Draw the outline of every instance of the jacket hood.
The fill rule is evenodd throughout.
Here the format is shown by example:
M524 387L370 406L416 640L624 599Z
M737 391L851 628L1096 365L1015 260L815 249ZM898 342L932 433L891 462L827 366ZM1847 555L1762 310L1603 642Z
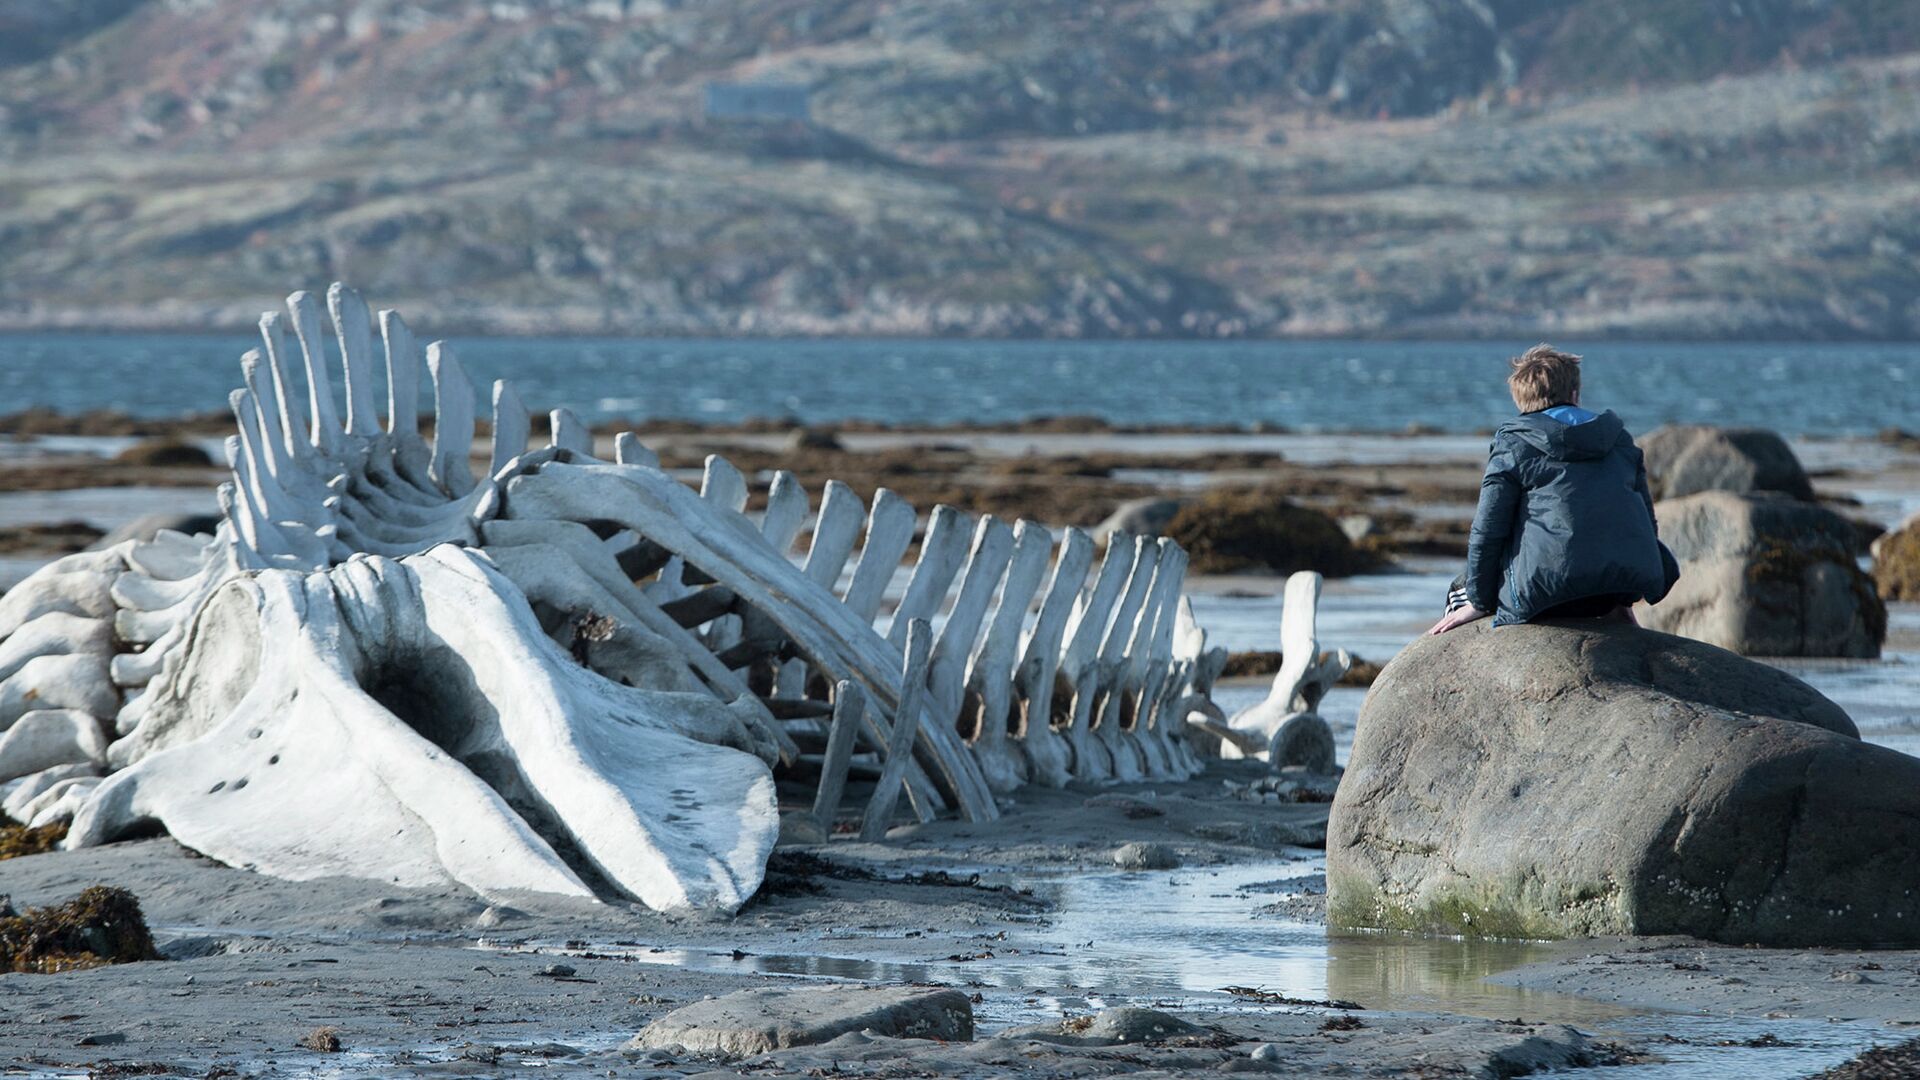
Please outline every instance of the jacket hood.
M1557 460L1580 460L1604 457L1625 435L1624 423L1610 410L1578 423L1568 423L1551 415L1546 411L1523 414L1509 420L1500 427L1498 433L1511 435L1532 446L1547 456Z

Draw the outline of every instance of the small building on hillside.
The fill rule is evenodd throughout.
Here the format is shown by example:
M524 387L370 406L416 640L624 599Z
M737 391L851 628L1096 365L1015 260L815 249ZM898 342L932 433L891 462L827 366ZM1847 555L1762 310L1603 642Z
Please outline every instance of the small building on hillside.
M809 89L803 85L778 83L716 83L706 84L704 104L706 119L719 121L810 122Z

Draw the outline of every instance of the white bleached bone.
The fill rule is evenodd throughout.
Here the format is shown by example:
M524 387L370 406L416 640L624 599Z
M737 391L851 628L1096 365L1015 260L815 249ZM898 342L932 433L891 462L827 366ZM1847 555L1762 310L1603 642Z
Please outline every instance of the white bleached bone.
M1031 769L1023 752L1011 741L1011 715L1019 635L1033 596L1038 589L1051 555L1052 539L1045 529L1030 521L1020 521L1015 529L1013 549L999 596L984 638L969 662L966 677L967 700L975 733L971 748L991 789L1008 794L1029 782Z
M46 793L58 786L78 778L95 778L101 775L102 769L92 762L77 762L53 766L0 784L0 813L15 821L27 821L33 816L30 810Z
M1285 587L1281 634L1282 662L1267 699L1232 716L1224 727L1236 737L1222 739L1222 757L1265 756L1281 728L1296 717L1310 717L1324 727L1316 711L1319 703L1351 666L1352 658L1344 649L1322 654L1316 634L1317 609L1323 578L1317 573L1305 571L1292 574ZM1325 735L1330 746L1331 731Z
M621 687L579 665L542 633L534 613L498 571L474 553L446 546L401 561L362 557L313 575L276 570L230 582L202 610L193 657L163 686L140 732L148 752L106 781L73 823L73 844L106 842L151 818L183 842L218 859L296 879L349 873L418 886L451 880L490 895L517 888L588 894L578 872L555 853L552 841L565 842L588 873L660 910L735 908L755 891L778 828L771 778L764 764L738 746L739 718L709 695Z
M1072 777L1073 751L1065 736L1054 727L1054 698L1067 622L1092 563L1093 541L1082 529L1067 529L1048 589L1014 677L1021 710L1016 740L1026 758L1030 779L1050 787L1064 788Z
M71 709L45 709L27 712L0 736L0 782L9 781L57 766L80 763L105 766L107 754L107 740L99 719L91 714Z
M348 872L404 883L456 882L489 894L524 888L631 896L662 909L733 910L756 888L777 829L771 770L823 766L813 812L830 824L849 769L882 776L862 832L882 834L902 793L922 822L949 810L987 821L1020 783L1188 776L1198 765L1183 737L1189 716L1219 718L1208 696L1225 654L1209 648L1178 596L1186 560L1171 543L1115 542L1091 585L1092 541L1076 529L1057 547L1043 528L933 507L913 566L901 569L920 518L901 497L877 488L868 506L842 482L823 489L803 559L794 550L813 503L793 473L774 471L757 521L745 516L750 481L721 456L707 458L699 495L660 469L660 458L629 432L614 439L614 463L597 461L592 431L566 408L550 412L548 445L530 449L531 417L511 385L494 384L484 474L474 475L475 390L445 342L424 350L434 415L431 445L420 434L422 356L404 320L336 284L320 299L301 291L260 321L260 346L241 357L219 528L196 538L173 533L57 561L0 598L0 776L0 800L37 820L74 820L70 846L98 843L158 821L183 843L233 863L297 879ZM384 363L386 423L380 423L377 381Z

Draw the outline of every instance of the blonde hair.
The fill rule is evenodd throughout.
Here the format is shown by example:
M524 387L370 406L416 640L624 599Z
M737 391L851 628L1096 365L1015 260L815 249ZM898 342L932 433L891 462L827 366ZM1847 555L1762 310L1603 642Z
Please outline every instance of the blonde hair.
M1512 370L1508 382L1513 401L1521 412L1534 412L1557 405L1572 403L1580 391L1580 356L1560 351L1542 342L1511 361Z

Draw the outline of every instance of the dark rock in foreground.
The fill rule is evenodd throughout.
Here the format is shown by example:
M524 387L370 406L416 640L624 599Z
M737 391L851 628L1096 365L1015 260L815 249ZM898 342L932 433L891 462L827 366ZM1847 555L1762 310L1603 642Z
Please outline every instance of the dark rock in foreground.
M1706 425L1666 425L1646 434L1638 443L1644 455L1651 490L1655 500L1681 497L1706 491L1725 491L1741 494L1765 491L1779 492L1802 501L1814 498L1810 481L1801 463L1783 438L1770 430L1755 428L1722 428Z
M1920 943L1920 759L1860 742L1851 720L1833 702L1781 671L1700 643L1622 625L1597 623L1470 627L1417 640L1384 670L1363 707L1348 769L1333 806L1327 849L1330 924L1492 937L1547 938L1610 934L1687 934L1727 942L1787 946Z
M1858 532L1850 522L1824 507L1777 494L1747 495L1713 490L1656 504L1661 534L1681 563L1682 577L1662 603L1642 610L1647 627L1702 640L1745 655L1877 658L1886 632L1886 611L1871 577L1857 567Z
M973 1038L972 1006L966 994L956 990L920 987L803 986L744 990L679 1008L649 1025L629 1045L643 1049L679 1046L694 1052L747 1056L780 1049L820 1044L847 1033L868 1032L891 1037L967 1042Z

